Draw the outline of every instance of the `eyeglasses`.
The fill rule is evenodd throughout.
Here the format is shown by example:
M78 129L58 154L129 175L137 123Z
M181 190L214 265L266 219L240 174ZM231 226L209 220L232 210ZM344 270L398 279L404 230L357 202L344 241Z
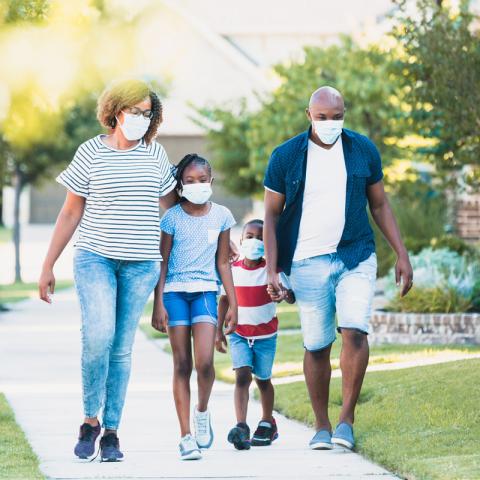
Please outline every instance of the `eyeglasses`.
M129 107L125 109L128 113L129 113L137 117L141 115L146 118L148 119L152 119L153 117L153 111L151 110L146 110L144 111L136 107Z

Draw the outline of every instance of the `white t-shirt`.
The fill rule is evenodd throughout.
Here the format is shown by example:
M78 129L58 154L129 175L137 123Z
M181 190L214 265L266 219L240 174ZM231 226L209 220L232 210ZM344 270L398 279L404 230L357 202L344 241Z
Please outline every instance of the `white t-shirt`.
M293 259L294 261L335 252L342 235L345 223L346 182L347 178L341 136L331 149L322 148L310 140L308 141L306 180L302 208L302 214L296 248Z
M69 166L57 177L57 181L75 194L86 198L84 214L80 224L78 241L74 246L111 258L125 260L162 260L159 249L160 237L160 220L159 197L167 194L175 188L176 182L164 148L155 141L147 145L143 140L129 150L117 150L105 144L100 135L81 144Z

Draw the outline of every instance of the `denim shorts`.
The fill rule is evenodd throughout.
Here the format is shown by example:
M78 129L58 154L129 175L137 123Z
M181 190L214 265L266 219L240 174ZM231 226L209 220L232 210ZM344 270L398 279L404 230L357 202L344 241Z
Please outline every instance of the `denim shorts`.
M168 314L168 327L183 326L190 326L197 323L210 323L217 326L217 293L213 291L205 292L168 292L163 294L164 304Z
M254 376L260 380L267 380L271 378L274 359L276 351L277 335L266 338L256 339L248 339L234 333L229 336L229 340L233 369L237 369L243 367L250 367Z
M339 333L342 328L356 330L368 335L377 269L377 261L375 253L351 270L347 269L336 253L332 253L309 258L292 263L291 274L289 278L294 292L299 309L304 346L309 351L316 351L327 347L335 341L336 335L335 319L337 318Z

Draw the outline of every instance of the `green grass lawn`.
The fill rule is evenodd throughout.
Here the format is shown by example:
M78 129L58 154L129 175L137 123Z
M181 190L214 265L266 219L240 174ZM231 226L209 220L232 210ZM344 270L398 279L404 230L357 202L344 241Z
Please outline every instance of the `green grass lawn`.
M480 410L478 406L480 395L480 360L474 359L402 370L370 373L366 375L356 414L356 424L357 450L395 473L412 480L472 480L480 478ZM313 416L304 381L276 387L276 408L287 416L312 425ZM332 379L330 394L330 414L333 423L337 420L341 403L341 379Z
M27 441L23 432L16 423L13 412L9 406L3 394L0 394L0 478L7 479L43 479L44 477L39 470L39 465L38 460Z
M38 284L33 282L34 283L15 283L7 285L0 284L0 305L19 301L34 297L38 297ZM73 286L73 282L68 280L67 280L56 281L55 291Z

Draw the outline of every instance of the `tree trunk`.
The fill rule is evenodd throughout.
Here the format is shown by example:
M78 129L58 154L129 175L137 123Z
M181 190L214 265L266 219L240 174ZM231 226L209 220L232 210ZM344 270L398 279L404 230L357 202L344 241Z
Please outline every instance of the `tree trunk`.
M21 226L20 225L20 201L21 195L24 185L24 180L23 175L18 165L15 167L14 188L14 222L13 237L15 252L15 282L22 282L21 272L20 255Z

